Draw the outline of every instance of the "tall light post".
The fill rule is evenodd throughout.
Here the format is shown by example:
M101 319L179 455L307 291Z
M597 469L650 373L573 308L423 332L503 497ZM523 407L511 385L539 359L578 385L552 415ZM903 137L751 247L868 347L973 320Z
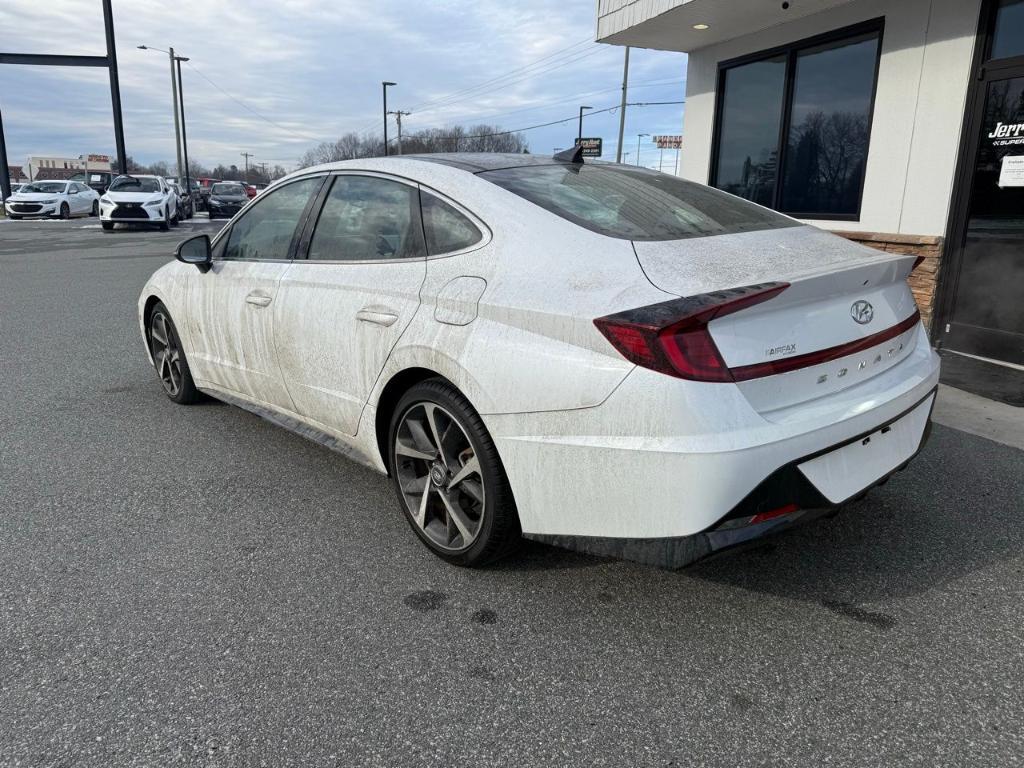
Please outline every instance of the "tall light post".
M177 66L177 74L179 105L181 116L181 133L182 151L184 159L184 185L185 194L189 197L191 208L194 214L194 208L190 183L189 163L187 150L186 122L185 117L181 71L181 62L185 62L189 61L189 57L174 56ZM179 181L181 178L181 169L179 169Z
M141 50L152 50L168 54L171 73L172 97L172 110L174 117L176 159L179 177L182 172L181 131L178 110L179 106L178 85L178 80L176 68L176 59L173 47L166 51L165 50L144 45L140 45L136 47Z
M384 155L388 157L388 136L387 123L388 119L387 98L387 88L390 86L396 86L397 83L389 81L382 81L383 103L384 134Z
M581 143L582 136L583 114L584 110L589 110L594 109L590 106L580 106L579 111L578 130L577 143Z
M640 164L640 151L641 137L648 137L651 135L648 133L641 133L637 135L637 146L636 165L639 166Z

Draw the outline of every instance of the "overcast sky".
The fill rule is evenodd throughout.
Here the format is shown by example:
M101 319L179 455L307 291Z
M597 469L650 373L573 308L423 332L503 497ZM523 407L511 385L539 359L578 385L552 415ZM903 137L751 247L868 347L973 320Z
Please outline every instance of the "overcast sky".
M192 57L183 70L190 156L208 166L243 162L239 152L250 151L255 160L291 167L307 148L350 131L381 131L381 80L398 82L389 92L389 106L414 112L404 122L407 131L456 123L488 122L515 129L573 116L581 103L600 108L616 105L620 95L623 48L592 43L595 26L595 0L432 0L425 2L394 0L247 0L243 2L114 0L114 8L127 152L142 162L174 159L168 57L135 46L175 47L177 54ZM113 154L110 98L105 69L0 66L0 100L10 162L20 165L28 154L76 155L95 152ZM8 52L104 54L100 0L5 0L0 5L1 47ZM679 101L684 95L685 56L677 52L633 51L630 101ZM637 133L679 133L683 105L630 109L627 120L625 149L635 153ZM543 153L572 145L574 122L525 132L532 152ZM586 120L584 134L605 137L605 158L614 159L618 116L609 112ZM648 144L640 158L647 164L657 163L659 152Z

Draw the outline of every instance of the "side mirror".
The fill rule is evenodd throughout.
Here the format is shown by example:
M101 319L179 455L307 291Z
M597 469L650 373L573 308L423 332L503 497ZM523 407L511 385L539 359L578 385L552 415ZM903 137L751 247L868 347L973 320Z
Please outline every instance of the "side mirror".
M175 250L175 258L183 263L195 265L203 273L208 272L212 266L211 243L209 236L204 234L194 236L179 243Z

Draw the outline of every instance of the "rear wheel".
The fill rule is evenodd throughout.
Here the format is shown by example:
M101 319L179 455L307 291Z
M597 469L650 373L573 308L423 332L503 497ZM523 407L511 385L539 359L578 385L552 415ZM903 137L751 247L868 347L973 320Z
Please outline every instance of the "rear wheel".
M406 519L421 541L438 556L456 565L473 567L487 564L511 552L519 542L521 534L518 516L508 480L493 442L478 414L466 398L451 385L438 378L415 385L401 399L392 418L389 434L389 459L391 474Z
M200 394L196 388L176 329L165 306L161 303L157 303L150 312L149 326L149 342L155 368L166 395L173 401L180 404L190 404L200 400Z

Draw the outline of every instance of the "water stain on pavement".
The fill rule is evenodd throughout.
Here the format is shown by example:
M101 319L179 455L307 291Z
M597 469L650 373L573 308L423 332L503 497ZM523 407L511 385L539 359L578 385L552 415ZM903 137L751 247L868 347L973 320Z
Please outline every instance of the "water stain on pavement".
M471 621L478 624L487 625L492 625L497 623L497 614L491 609L484 608L474 612L471 617Z
M897 624L896 619L883 613L866 610L851 603L827 600L823 600L821 604L826 608L837 614L856 621L869 624L880 629L890 629Z
M419 612L426 612L438 609L442 607L447 599L447 594L429 590L409 594L403 600L404 604L410 608Z

